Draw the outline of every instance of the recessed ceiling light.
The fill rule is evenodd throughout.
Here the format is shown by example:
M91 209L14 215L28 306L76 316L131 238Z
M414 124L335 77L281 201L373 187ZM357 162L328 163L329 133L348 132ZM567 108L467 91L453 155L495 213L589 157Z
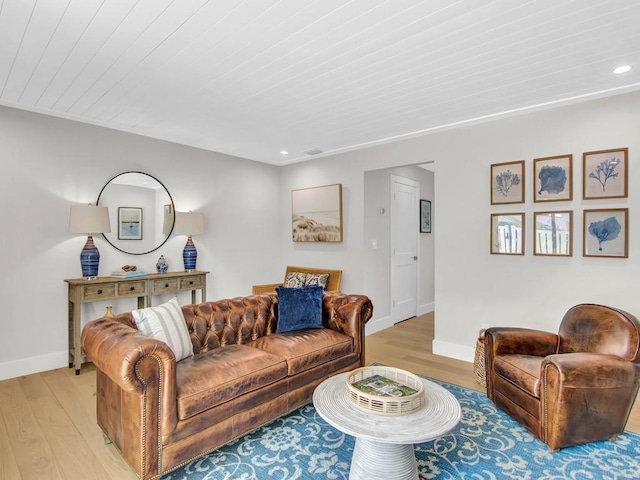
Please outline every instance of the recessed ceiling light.
M631 70L631 66L627 65L623 66L621 66L614 69L613 73L616 74L622 74L627 72Z
M287 153L289 152L285 150L281 150L280 153L280 154L285 155L289 154Z

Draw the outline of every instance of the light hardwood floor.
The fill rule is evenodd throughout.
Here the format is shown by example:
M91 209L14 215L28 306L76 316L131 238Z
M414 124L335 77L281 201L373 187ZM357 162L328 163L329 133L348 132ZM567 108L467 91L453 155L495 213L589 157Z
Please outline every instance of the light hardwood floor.
M95 406L95 371L91 364L83 366L81 375L76 376L73 369L63 368L0 382L0 480L103 480L133 480L137 478L113 446L104 443L101 432L96 423ZM366 363L377 362L482 391L483 387L476 381L472 364L431 354L431 343L433 336L433 315L429 314L406 321L366 338ZM640 402L637 401L626 429L640 434Z

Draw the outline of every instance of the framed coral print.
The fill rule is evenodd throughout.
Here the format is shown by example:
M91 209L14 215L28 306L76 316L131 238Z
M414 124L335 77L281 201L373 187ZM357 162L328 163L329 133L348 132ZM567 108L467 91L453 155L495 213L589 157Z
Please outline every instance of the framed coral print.
M136 207L118 207L118 240L142 240L142 219L143 209Z
M588 257L609 257L628 258L628 208L615 208L613 209L602 209L584 210L583 229L583 256Z
M524 167L525 161L519 161L491 164L491 204L505 204L524 203L524 173L525 175Z
M534 229L534 255L565 256L572 257L572 211L557 211L553 212L534 212L533 231Z
M583 153L583 199L626 198L628 195L628 148L621 148L617 149L587 152Z
M524 213L501 213L501 214L491 214L491 241L490 254L520 255L524 255Z
M420 233L431 233L431 201L420 199Z
M334 184L325 186L293 190L292 195L292 241L297 242L342 242L342 184Z
M572 201L572 162L573 156L570 154L564 155L534 159L534 202Z

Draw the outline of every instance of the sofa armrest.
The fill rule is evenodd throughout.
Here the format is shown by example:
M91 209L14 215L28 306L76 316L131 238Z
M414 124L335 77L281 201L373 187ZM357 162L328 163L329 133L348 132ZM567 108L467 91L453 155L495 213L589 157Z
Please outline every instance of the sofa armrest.
M584 442L585 438L602 439L612 437L623 431L637 395L640 378L640 366L625 359L613 355L590 353L568 353L548 356L543 362L541 368L541 439L554 450L570 445Z
M544 331L523 328L507 327L493 327L485 330L485 350L492 355L501 355L512 354L538 356L545 357L557 352L558 338L557 334Z
M82 347L86 355L100 371L124 391L142 397L159 398L162 411L162 433L173 431L177 422L176 399L176 361L173 353L166 343L147 336L133 328L112 318L101 318L87 323L82 332Z
M350 336L354 339L354 350L361 355L361 363L364 364L364 336L366 322L371 318L373 311L373 306L371 300L367 297L363 295L350 295L338 293L323 293L323 323L327 327Z
M485 330L484 342L485 374L487 395L491 400L495 402L493 367L495 357L499 355L526 355L542 357L556 353L558 340L558 336L552 333L538 330L512 327L492 327Z
M612 355L593 353L578 352L551 355L546 357L541 366L542 372L548 383L556 383L559 388L615 389L632 386L637 383L640 378L640 368L631 362L618 356Z

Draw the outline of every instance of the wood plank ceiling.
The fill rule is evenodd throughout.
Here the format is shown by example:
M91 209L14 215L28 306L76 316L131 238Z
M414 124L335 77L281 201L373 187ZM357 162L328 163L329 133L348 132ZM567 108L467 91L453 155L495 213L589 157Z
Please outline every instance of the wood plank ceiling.
M0 0L0 104L126 131L273 164L284 164L316 157L304 153L319 148L325 155L421 134L487 118L640 89L640 3L636 0L423 0ZM613 75L612 70L623 63L636 67L624 75Z

